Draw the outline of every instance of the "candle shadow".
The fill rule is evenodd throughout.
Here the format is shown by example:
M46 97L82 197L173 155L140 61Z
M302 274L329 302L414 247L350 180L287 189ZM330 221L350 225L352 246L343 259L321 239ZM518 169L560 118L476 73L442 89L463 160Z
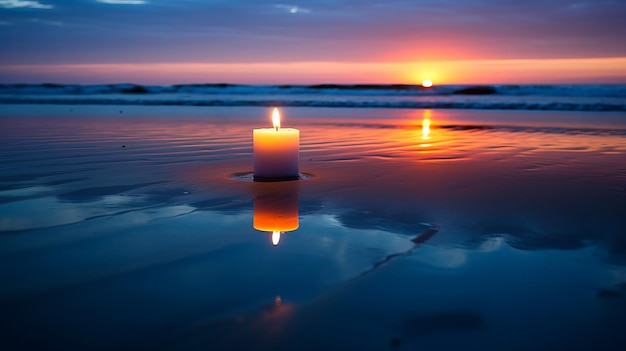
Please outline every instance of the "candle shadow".
M276 183L289 182L299 180L306 180L312 178L313 174L300 172L297 177L277 178L269 178L255 177L253 172L237 172L232 174L231 174L230 178L235 180L247 182L272 183Z

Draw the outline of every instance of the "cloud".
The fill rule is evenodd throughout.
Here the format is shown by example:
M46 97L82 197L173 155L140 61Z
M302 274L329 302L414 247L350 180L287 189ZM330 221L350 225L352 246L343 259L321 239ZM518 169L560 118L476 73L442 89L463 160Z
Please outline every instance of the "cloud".
M281 10L285 10L293 14L300 13L308 13L312 12L308 9L300 7L294 5L290 5L278 4L274 7Z
M96 1L101 3L108 4L127 5L140 5L147 4L147 1L143 0L98 0Z
M53 5L43 4L36 1L14 0L0 0L0 7L5 8L24 8L47 9L51 9L54 7Z
M436 1L397 0L357 2L351 0L321 1L306 0L212 1L187 0L166 2L145 0L90 0L86 1L68 1L61 11L47 10L48 19L67 24L62 30L38 33L40 26L17 26L25 20L21 16L44 17L27 14L37 9L5 10L19 14L16 18L0 18L17 25L0 27L4 30L11 30L11 40L2 41L3 53L0 63L12 63L124 62L345 62L433 62L424 66L433 72L440 61L508 59L543 59L613 57L626 57L626 50L621 35L626 8L626 1L554 0L548 5L538 0L519 2L490 0L472 1L446 0ZM415 67L407 71L386 79L401 80L414 75ZM568 5L575 4L589 3L583 11L569 10ZM54 4L57 10L66 2L47 0L36 0L41 3ZM478 74L470 70L459 70L464 77ZM117 10L130 7L138 13ZM614 74L602 74L612 81ZM535 79L526 75L522 77L523 81ZM512 76L507 82L521 82ZM306 82L320 82L321 78ZM5 6L10 2L0 0Z
M63 26L64 24L63 22L59 21L44 20L42 19L36 18L32 18L28 20L28 22L56 26Z

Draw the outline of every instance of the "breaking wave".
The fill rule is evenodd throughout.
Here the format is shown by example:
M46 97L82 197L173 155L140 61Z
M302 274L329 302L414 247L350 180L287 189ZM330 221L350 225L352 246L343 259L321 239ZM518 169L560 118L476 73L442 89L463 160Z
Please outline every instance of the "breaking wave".
M626 85L445 85L426 88L416 85L387 85L367 84L345 85L330 84L310 85L245 85L223 84L193 84L162 86L127 84L88 85L44 84L0 84L0 103L11 104L81 104L123 105L175 105L198 106L286 106L331 107L394 108L476 109L535 110L588 111L626 111Z

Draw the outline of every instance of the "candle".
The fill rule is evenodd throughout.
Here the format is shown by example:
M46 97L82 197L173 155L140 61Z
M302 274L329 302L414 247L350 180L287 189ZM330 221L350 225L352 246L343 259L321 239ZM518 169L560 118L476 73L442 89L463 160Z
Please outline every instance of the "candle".
M272 116L274 128L253 129L254 163L254 180L286 180L299 178L299 130L291 128L280 128L280 115L278 109L274 108Z
M268 232L272 232L272 244L278 245L282 233L295 230L299 228L298 207L298 190L297 186L298 182L289 182L280 184L274 183L261 183L255 190L253 217L253 227L258 230Z

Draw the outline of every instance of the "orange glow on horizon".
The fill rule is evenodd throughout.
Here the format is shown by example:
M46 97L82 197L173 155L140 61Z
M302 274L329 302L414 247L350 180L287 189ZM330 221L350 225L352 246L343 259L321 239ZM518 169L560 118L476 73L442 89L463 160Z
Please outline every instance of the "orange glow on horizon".
M173 84L219 82L238 84L307 84L330 83L344 84L357 83L394 83L421 84L424 76L438 84L499 84L580 83L626 83L626 57L611 58L483 60L396 62L277 62L237 63L120 63L37 65L10 65L0 66L0 75L7 74L25 76L34 82L53 81L62 83L101 84L119 82L131 82L141 84Z

